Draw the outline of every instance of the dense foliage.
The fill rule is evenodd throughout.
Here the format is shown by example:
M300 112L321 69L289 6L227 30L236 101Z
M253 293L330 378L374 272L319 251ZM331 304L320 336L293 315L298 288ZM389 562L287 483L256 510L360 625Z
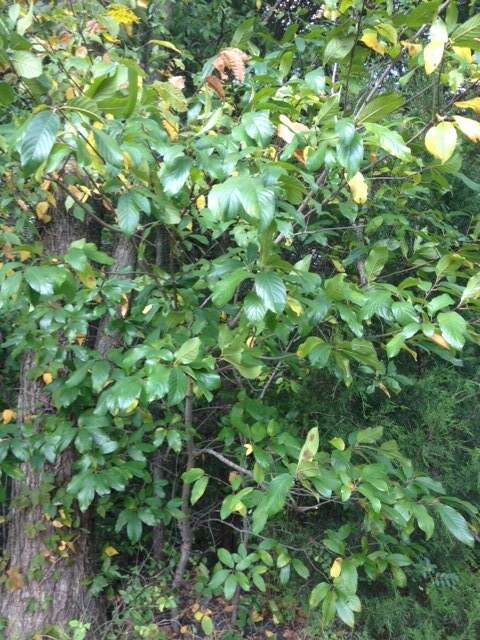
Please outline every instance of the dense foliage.
M478 637L480 613L472 595L464 629L454 627L442 588L476 590L474 541L478 538L478 444L471 409L478 397L478 316L480 297L478 191L480 19L474 3L397 1L264 2L135 0L109 4L90 0L6 4L0 16L1 279L1 334L4 357L0 465L4 509L1 612L6 638L74 638L253 637L255 624L270 638L310 615L305 637L324 637L361 623L357 638L390 637L441 638L443 624L455 638ZM416 606L430 612L423 626L414 623Z

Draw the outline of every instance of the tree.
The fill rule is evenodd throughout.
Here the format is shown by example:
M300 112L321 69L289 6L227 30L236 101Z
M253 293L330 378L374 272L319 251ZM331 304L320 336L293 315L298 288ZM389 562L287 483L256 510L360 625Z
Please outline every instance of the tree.
M294 12L279 41L268 30L280 7L248 6L246 19L233 30L228 15L210 59L199 61L201 43L188 51L191 29L173 7L138 0L134 5L78 3L8 7L0 22L0 60L5 70L0 99L7 108L1 129L4 220L2 228L4 263L0 271L5 340L11 360L20 359L17 408L6 407L0 445L3 472L12 480L2 615L7 619L7 638L22 637L82 616L99 618L99 601L90 599L85 582L93 564L91 522L112 514L134 544L144 536L146 527L179 527L180 553L173 585L181 587L195 540L191 517L197 503L210 497L222 522L241 518L247 534L234 554L220 547L209 587L233 599L253 584L262 592L272 550L255 542L272 517L288 509L302 513L334 503L344 524L326 536L333 557L329 577L312 590L311 606L322 605L325 624L337 614L349 626L360 607L357 591L358 569L372 579L387 571L400 587L415 548L407 542L420 530L430 538L435 514L462 543L473 544L474 536L461 511L476 518L475 507L444 494L441 484L414 470L392 441L381 443L382 428L362 430L323 444L316 424L305 434L276 411L276 397L295 393L312 369L321 369L348 386L357 375L372 393L396 393L402 380L391 360L428 353L458 364L466 343L479 344L476 323L480 287L476 225L458 222L438 205L455 180L470 181L461 171L463 150L479 140L477 84L480 15L459 17L455 2L389 3L327 2L309 26L296 21ZM292 568L305 578L309 573L299 558L284 557L276 563L285 581ZM182 459L182 488L169 500L164 487L178 486L175 457ZM428 92L433 99L428 111L418 107L418 97ZM167 11L170 34L166 34L158 9Z

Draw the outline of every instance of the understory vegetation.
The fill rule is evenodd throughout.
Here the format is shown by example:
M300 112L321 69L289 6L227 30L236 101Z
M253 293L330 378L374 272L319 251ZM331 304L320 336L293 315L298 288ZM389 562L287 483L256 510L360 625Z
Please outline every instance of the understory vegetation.
M260 639L275 640L475 640L480 637L480 518L480 357L480 161L480 6L467 0L121 0L19 0L0 4L0 636L8 640Z

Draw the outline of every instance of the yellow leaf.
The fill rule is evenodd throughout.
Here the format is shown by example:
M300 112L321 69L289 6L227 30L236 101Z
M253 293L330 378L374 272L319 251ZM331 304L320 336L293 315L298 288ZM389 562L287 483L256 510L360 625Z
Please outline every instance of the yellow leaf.
M74 99L76 94L75 95L75 90L73 87L69 87L66 91L65 94L65 98L68 100Z
M108 7L107 12L108 17L118 24L128 26L132 25L139 22L139 19L132 10L127 7L123 5L117 4L113 4Z
M425 137L425 145L428 151L436 158L440 160L443 165L452 155L455 149L457 139L457 135L455 127L452 122L442 122L437 125L430 128Z
M468 138L473 142L480 142L480 124L478 121L460 116L454 116L454 120L458 127L464 135Z
M449 344L446 341L441 335L435 334L431 336L430 335L430 339L438 345L443 348L448 349L450 348Z
M200 195L196 200L196 206L198 210L203 210L206 206L206 199L204 195Z
M354 202L358 204L362 204L366 203L368 196L368 185L362 173L358 172L348 181L348 185L351 191Z
M232 511L235 512L239 513L240 515L245 516L246 514L246 506L240 501L236 503Z
M163 121L162 119L162 124L166 131L168 136L171 141L174 141L178 139L178 128L167 120L165 118Z
M463 60L470 64L473 62L473 58L471 49L468 47L457 47L453 46L452 48L454 53Z
M253 450L253 448L251 444L248 443L243 445L246 451L246 455L248 456L252 454Z
M342 563L343 559L341 558L336 558L332 565L330 569L330 576L333 578L337 578L340 576L342 568Z
M104 550L104 554L108 557L113 557L119 554L119 552L112 546L107 546Z
M248 348L253 348L255 345L256 339L255 341L255 336L249 336L246 341L246 344Z
M4 424L8 424L14 419L16 414L13 410L9 409L5 409L2 413L2 417L3 421Z
M127 316L129 309L129 301L128 297L124 294L122 294L122 303L120 306L120 313L122 318L124 318Z
M476 97L469 100L464 101L454 102L455 106L464 109L471 109L476 113L480 115L480 97Z
M196 611L194 615L194 619L198 622L199 622L203 619L204 615L204 613L200 611Z
M363 34L361 40L366 46L373 50L381 55L385 54L386 49L385 45L378 41L377 35L375 31L370 30L366 30Z
M294 314L298 316L302 315L304 311L303 307L299 301L293 298L287 297L287 306L292 310Z
M134 399L128 406L125 411L126 414L129 414L135 411L138 406L139 402L139 400L138 399Z
M42 201L36 204L36 214L39 219L43 218L47 212L49 208L49 203L45 201Z
M340 273L345 273L345 268L341 261L335 258L331 258L332 263L337 271Z
M292 121L286 116L283 113L279 118L280 124L278 125L277 132L278 137L285 141L288 145L292 141L296 133L305 133L309 131L309 128L301 123Z
M58 528L58 529L63 528L64 525L63 524L60 520L54 519L52 522L53 527Z
M31 257L31 252L27 250L20 250L19 255L19 256L21 262L25 262L27 260Z
M150 304L148 305L147 305L143 308L142 313L143 315L147 315L152 308L152 306L154 305Z
M444 42L436 40L431 42L425 47L424 52L424 61L425 71L428 76L437 69L441 62L443 57L444 49Z
M255 623L261 622L263 619L263 615L259 612L255 610L252 610L250 617L251 621Z
M45 385L48 385L52 383L53 379L53 377L51 373L50 372L46 372L42 374L42 379Z
M409 56L413 57L417 55L421 52L423 48L421 44L418 44L407 41L401 41L402 46L406 49Z

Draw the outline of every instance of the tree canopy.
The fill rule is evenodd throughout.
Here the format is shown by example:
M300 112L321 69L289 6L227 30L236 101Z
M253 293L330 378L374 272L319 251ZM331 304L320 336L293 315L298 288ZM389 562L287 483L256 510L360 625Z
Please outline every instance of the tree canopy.
M351 628L362 605L357 582L387 577L400 589L407 583L406 569L440 525L465 545L473 546L478 529L477 508L463 496L448 496L439 478L413 465L379 423L326 439L321 418L306 421L297 409L302 391L312 380L361 392L366 397L394 397L409 383L408 370L434 358L458 368L479 346L480 273L479 220L476 208L462 207L454 195L462 192L466 201L478 197L480 18L474 3L429 1L223 2L139 0L111 4L89 0L49 1L7 3L0 16L1 282L1 333L4 358L3 424L0 428L0 468L5 487L4 574L1 613L6 621L6 638L64 637L70 620L80 639L105 621L104 596L115 576L119 539L130 549L150 550L169 575L162 610L178 629L185 584L194 570L203 574L202 592L232 601L233 623L243 594L266 591L275 574L283 585L295 575L308 583L310 608L319 608L325 627L336 617ZM274 526L278 520L314 516L329 560L327 569L289 548ZM201 609L196 620L205 635L215 634L215 617ZM311 400L335 411L335 399L327 395ZM198 532L208 521L213 541Z

